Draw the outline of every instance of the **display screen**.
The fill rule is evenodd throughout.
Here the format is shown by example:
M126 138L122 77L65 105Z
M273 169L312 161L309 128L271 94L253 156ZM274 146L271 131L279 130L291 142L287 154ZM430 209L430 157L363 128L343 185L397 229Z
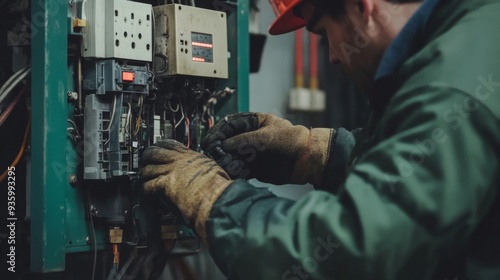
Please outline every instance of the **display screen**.
M213 39L211 34L206 34L202 33L192 32L191 34L192 56L192 60L199 62L204 62L213 63Z

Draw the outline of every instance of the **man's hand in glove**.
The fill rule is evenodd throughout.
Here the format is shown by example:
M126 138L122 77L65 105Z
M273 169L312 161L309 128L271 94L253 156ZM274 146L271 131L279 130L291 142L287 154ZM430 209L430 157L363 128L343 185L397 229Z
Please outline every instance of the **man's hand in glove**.
M209 214L213 204L227 187L232 182L226 172L213 161L204 155L191 150L175 140L166 140L158 142L153 146L147 148L142 155L141 162L143 166L141 177L145 182L143 185L146 192L149 193L159 191L163 192L179 209L192 222L194 222L195 228L200 237L205 241L205 222Z
M227 172L233 177L256 178L261 181L277 184L296 183L296 184L311 183L318 186L322 183L323 171L328 160L331 140L334 130L321 128L309 129L303 126L294 126L288 121L271 114L251 113L239 113L228 116L220 121L211 129L203 140L201 145L204 150L216 141L221 141L221 148L227 153L231 153L234 162L225 166ZM247 174L242 170L244 165L251 172Z

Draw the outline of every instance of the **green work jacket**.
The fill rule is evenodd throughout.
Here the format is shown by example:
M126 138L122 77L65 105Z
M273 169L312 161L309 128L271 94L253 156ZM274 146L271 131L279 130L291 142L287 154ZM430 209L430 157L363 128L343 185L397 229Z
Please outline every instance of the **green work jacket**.
M229 279L276 280L320 279L443 280L500 280L500 0L442 0L435 8L423 29L416 35L411 52L392 74L378 80L369 94L373 115L369 124L359 133L354 134L339 128L332 142L332 152L324 176L335 174L336 183L309 193L297 201L277 197L267 190L255 188L243 180L235 181L214 204L206 224L209 247L214 260Z

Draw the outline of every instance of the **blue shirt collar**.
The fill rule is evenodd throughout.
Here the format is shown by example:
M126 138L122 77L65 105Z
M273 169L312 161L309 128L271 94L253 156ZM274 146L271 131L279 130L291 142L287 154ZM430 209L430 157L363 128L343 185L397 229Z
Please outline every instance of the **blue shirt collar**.
M394 74L409 57L414 51L416 38L419 33L422 32L430 16L439 2L439 0L425 0L420 7L415 13L390 45L383 56L380 63L375 76L375 81Z

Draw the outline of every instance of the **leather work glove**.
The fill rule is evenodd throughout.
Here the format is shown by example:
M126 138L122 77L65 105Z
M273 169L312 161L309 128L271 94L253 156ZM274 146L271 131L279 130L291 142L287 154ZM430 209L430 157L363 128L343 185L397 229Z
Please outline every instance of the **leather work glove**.
M143 167L141 173L141 179L145 182L143 185L146 193L159 192L163 192L179 209L190 221L194 223L195 229L202 240L206 240L205 222L209 214L213 204L221 194L232 182L227 173L212 160L200 153L191 150L187 148L182 144L174 140L160 141L149 147L144 151L141 160Z
M224 166L226 170L232 178L255 178L261 181L276 184L294 183L299 184L309 183L321 186L324 168L328 160L331 140L334 130L323 128L309 129L303 126L293 125L287 120L278 117L272 114L252 113L237 113L226 117L217 123L208 133L206 137L202 140L201 147L205 150L220 140L221 148L232 156L232 162Z

